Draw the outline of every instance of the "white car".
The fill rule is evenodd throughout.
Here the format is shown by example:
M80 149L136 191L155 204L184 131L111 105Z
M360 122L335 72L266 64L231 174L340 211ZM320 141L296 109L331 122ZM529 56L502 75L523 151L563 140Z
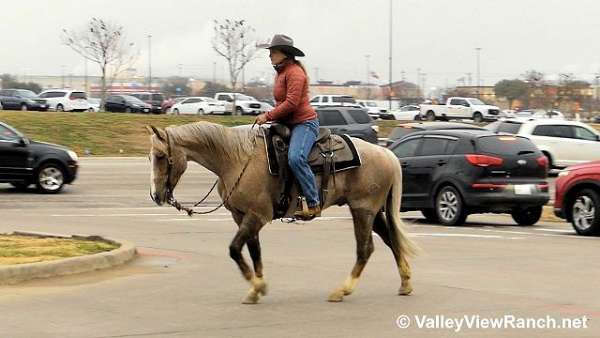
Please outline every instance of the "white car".
M95 98L88 98L87 100L90 106L90 107L88 110L88 111L93 112L98 112L100 111L100 107L101 99Z
M83 91L67 89L51 89L40 93L39 97L47 100L50 110L61 111L89 111L90 105L87 100L87 94Z
M220 102L225 104L225 112L233 112L233 103L235 97L235 110L236 114L241 115L258 115L262 113L267 112L273 108L269 105L261 102L257 100L253 97L237 93L220 92L215 94L215 99Z
M214 99L209 97L188 97L174 104L170 109L172 113L176 115L183 114L197 114L201 115L208 114L224 114L225 110L225 104Z
M310 104L313 106L341 106L358 107L363 108L352 96L346 95L317 95L310 99Z
M498 120L500 112L499 108L496 106L488 105L476 98L460 97L449 97L445 104L420 104L421 114L421 118L430 121L434 121L440 119L444 120L455 119L473 119L474 122L479 123L486 121L493 121Z
M576 164L597 160L600 160L600 133L588 125L580 122L557 119L546 119L516 118L492 123L484 128L495 132L515 134L527 137L545 154L549 161L549 168L561 168Z
M380 118L380 114L383 113L387 112L387 109L383 108L378 105L376 101L372 100L356 100L357 103L366 109L368 114L374 119Z
M411 120L417 120L417 121L421 120L421 114L420 107L415 105L407 105L398 109L394 109L386 113L379 114L382 119L391 120L402 120L406 121Z

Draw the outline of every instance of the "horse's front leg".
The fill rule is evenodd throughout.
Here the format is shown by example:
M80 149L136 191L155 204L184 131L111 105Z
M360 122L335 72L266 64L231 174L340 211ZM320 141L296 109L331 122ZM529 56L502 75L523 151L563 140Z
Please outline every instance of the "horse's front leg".
M260 254L260 245L258 241L258 232L262 226L259 218L251 214L246 214L240 223L238 231L234 237L229 247L230 256L237 264L243 276L252 286L243 301L246 304L254 304L258 302L260 294L266 294L266 284L264 281L262 273L262 264ZM256 271L255 275L246 262L242 253L242 248L247 243Z

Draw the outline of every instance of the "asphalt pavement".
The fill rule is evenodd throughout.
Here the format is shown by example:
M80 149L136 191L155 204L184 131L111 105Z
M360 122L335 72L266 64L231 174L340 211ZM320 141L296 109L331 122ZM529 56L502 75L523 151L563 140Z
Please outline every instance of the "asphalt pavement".
M350 271L355 259L355 245L350 214L345 206L325 210L323 217L308 223L284 223L276 220L261 231L262 252L269 292L258 305L242 305L241 301L248 288L228 254L228 245L237 228L225 209L203 216L188 217L169 207L157 207L149 200L149 166L145 158L83 158L79 180L59 195L39 195L33 190L22 192L0 184L0 232L24 230L69 234L95 234L132 241L138 246L140 255L132 262L116 269L0 287L0 337L304 337L444 337L454 335L473 337L491 336L498 337L600 337L600 299L593 285L600 279L600 239L577 236L568 223L542 223L528 227L517 226L508 215L478 215L469 217L464 227L446 227L427 223L416 213L403 213L406 230L423 250L412 262L414 293L410 296L396 296L400 281L391 252L375 237L375 250L354 293L341 303L326 303L327 295L341 284ZM199 200L216 178L198 165L191 165L176 192L179 201ZM554 328L568 323L586 328ZM208 200L212 206L220 200L215 196ZM490 321L504 327L490 329ZM527 319L529 328L519 328Z

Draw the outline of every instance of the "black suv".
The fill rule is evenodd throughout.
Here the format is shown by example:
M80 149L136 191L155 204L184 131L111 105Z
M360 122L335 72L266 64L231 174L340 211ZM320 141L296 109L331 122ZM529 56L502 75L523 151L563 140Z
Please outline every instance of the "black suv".
M468 214L489 212L500 213L510 213L515 221L521 225L531 225L536 223L541 216L543 206L549 199L547 178L548 160L529 139L518 136L493 133L489 131L469 130L441 130L419 132L408 135L390 148L400 160L403 170L403 182L402 211L420 210L428 221L449 225L458 225L464 223Z
M131 96L135 97L148 104L151 105L151 112L157 114L164 113L162 105L165 100L165 96L161 93L157 93L142 92L138 93L132 93Z
M4 123L0 122L0 183L9 183L19 189L25 189L31 184L35 184L41 193L58 193L65 185L73 182L76 178L78 166L76 153L62 146L29 140L15 129Z
M329 128L333 134L347 134L352 137L359 138L371 143L377 144L378 140L377 134L378 128L365 109L356 107L338 106L324 106L316 109L320 126Z
M30 110L47 111L49 107L46 100L38 97L33 91L22 89L2 89L0 92L0 108L8 110L21 110L25 111Z

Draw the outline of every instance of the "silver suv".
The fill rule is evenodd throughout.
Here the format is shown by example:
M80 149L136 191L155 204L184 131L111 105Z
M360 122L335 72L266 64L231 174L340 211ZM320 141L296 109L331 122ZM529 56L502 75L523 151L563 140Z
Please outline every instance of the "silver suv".
M378 132L378 127L367 113L367 111L363 108L340 106L332 106L330 107L320 107L316 109L318 116L320 126L329 128L333 134L346 134L352 137L355 137L377 145L378 140L377 134Z

